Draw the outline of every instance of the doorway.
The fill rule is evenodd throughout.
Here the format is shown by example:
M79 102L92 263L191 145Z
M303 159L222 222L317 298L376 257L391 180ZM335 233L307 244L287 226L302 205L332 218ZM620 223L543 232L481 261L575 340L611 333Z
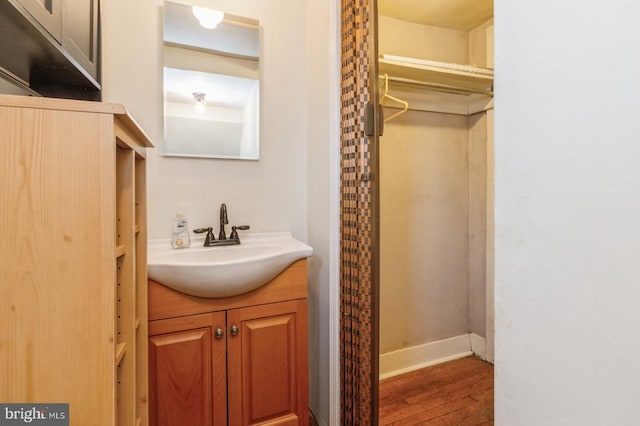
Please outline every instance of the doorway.
M380 214L380 326L379 330L380 376L384 383L394 382L396 394L404 392L396 378L408 374L417 384L416 371L449 361L471 357L492 360L492 318L487 317L492 258L489 245L492 233L492 191L493 95L493 0L459 0L446 2L422 1L419 7L413 0L378 0L377 27L379 101L384 107L384 130L379 138ZM380 399L380 419L391 410L407 416L422 416L411 412L410 403L405 410L387 399ZM435 389L429 402L435 407L454 406ZM456 386L443 378L442 388ZM467 378L457 377L466 383L476 371L472 369ZM412 385L404 390L410 393L418 390Z
M352 160L355 178L374 177L365 187L361 178L353 188L353 210L348 209L343 196L341 212L352 211L356 215L347 220L359 229L357 248L366 252L356 269L368 271L368 275L358 275L357 286L345 286L342 273L341 358L358 353L358 382L342 380L343 410L345 415L345 397L353 403L368 391L371 396L371 415L377 420L377 382L379 377L389 377L466 355L475 355L483 359L493 360L493 163L493 49L493 1L449 1L445 11L438 7L425 11L432 2L379 0L344 9L349 2L343 1L343 56L346 33L355 42L353 68L366 71L354 75L361 83L359 116L363 118L363 132L373 129L374 134L360 135L352 153L342 150L342 171ZM358 321L345 322L344 313L364 312L368 311L369 328L360 328ZM370 124L371 105L380 103L384 108L375 125ZM345 330L366 340L356 345L345 343ZM343 424L363 424L361 414ZM349 18L354 17L356 31L348 32ZM364 207L358 201L370 196L370 204ZM353 300L354 293L358 303L345 306L345 300ZM370 43L372 34L376 35L376 42ZM419 20L419 14L432 20ZM341 176L343 192L345 179Z

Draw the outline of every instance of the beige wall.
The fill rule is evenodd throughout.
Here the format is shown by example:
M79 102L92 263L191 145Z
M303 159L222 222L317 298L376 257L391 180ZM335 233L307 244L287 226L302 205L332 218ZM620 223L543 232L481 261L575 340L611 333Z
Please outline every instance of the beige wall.
M469 53L469 59L467 63L480 67L493 69L494 58L493 43L493 26L494 28L493 18L485 23L479 26L468 33Z
M465 116L409 111L401 116L387 123L380 143L381 181L381 322L380 331L381 353L463 334L468 328L468 242L467 238L469 201L468 158L468 118Z
M442 114L412 110L386 123L381 143L381 354L471 332L485 338L486 324L487 121L485 112L470 116ZM447 62L492 66L492 20L469 32L459 31L416 24L381 16L379 22L379 52ZM413 88L416 100L427 99L425 90ZM389 109L386 116L398 111Z
M381 139L381 344L380 352L385 353L471 332L485 338L486 302L487 139L487 114L481 113L471 116L431 113L412 110L385 124L384 135ZM387 116L395 110L387 110Z
M162 56L161 50L162 24L162 0L151 0L143 2L134 2L123 0L101 1L102 47L102 95L105 102L123 103L156 145L162 140ZM151 158L155 155L151 150Z
M488 136L488 119L487 114L483 112L468 117L468 156L469 201L468 244L469 254L468 258L469 272L469 321L468 325L469 331L483 337L487 337L485 332L486 326L487 258L487 177L488 153L487 144L490 143Z
M417 24L385 16L379 16L378 24L379 32L379 44L378 49L380 54L387 54L462 64L467 63L469 54L468 32L459 31Z

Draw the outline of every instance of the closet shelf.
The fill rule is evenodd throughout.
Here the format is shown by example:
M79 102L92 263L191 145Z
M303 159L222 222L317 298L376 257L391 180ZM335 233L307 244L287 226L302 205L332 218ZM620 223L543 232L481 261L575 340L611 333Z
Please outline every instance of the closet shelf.
M493 88L493 70L471 66L448 63L384 54L379 57L379 73L389 75L389 81L401 84L424 86L433 90L451 93L465 94L478 93L491 95Z

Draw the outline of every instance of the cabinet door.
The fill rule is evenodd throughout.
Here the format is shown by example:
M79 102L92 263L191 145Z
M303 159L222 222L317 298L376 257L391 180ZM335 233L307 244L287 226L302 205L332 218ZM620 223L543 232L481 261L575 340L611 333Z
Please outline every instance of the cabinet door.
M225 354L226 348L224 336L217 339L216 329L225 330L225 312L219 312L149 322L149 384L150 426L226 426L226 379Z
M61 39L61 32L62 20L61 16L62 12L62 4L61 0L16 0L47 32L59 42Z
M307 300L298 300L232 310L227 313L228 334L227 338L228 352L228 406L229 425L308 425L307 324ZM233 326L237 327L237 334L233 332Z
M99 48L98 44L99 6L99 0L65 0L64 7L62 11L62 38L61 43L64 50L84 69L98 82L98 70Z

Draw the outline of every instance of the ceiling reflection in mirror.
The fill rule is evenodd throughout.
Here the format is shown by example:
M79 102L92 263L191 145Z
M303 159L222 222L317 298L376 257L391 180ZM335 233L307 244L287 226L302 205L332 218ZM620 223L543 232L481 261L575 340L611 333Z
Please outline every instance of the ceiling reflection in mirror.
M175 156L257 160L259 156L259 107L260 103L259 24L257 20L228 14L213 28L205 28L196 17L192 7L184 4L164 2L164 155Z

